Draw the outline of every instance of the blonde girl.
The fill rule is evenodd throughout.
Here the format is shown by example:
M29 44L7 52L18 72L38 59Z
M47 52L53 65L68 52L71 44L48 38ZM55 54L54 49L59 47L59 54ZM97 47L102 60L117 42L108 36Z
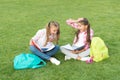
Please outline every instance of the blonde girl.
M61 62L54 57L51 57L56 54L59 49L59 47L60 46L56 45L55 46L52 50L45 52L43 52L41 48L46 46L50 44L56 43L57 44L59 39L60 33L60 28L59 23L54 21L50 21L47 25L45 29L42 29L38 30L38 32L34 35L30 41L30 50L36 55L45 60L48 60L52 63L57 65L61 64L59 63Z

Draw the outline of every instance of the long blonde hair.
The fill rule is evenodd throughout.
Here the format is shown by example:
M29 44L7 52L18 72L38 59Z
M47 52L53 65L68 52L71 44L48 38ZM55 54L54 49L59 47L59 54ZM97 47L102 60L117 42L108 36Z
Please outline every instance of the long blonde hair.
M46 33L47 37L46 35L46 41L44 45L45 46L49 40L50 32L51 25L52 26L54 26L58 28L58 30L54 40L57 45L58 43L58 42L60 35L60 27L59 23L54 21L51 21L47 24L46 29Z

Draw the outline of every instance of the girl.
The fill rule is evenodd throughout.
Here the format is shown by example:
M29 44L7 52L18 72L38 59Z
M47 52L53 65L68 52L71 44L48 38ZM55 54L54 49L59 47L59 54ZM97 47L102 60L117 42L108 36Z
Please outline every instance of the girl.
M72 27L77 29L77 32L76 32L72 47L77 47L77 48L81 47L81 49L71 50L69 50L65 48L62 46L60 48L63 54L64 52L65 56L65 60L67 60L71 58L79 60L82 60L82 58L88 56L90 52L90 45L93 34L93 30L90 28L90 24L88 20L85 18L80 18L77 20L70 19L66 21L68 25L72 26Z
M53 42L57 42L55 43L57 44L59 39L60 33L60 28L58 23L54 21L51 21L47 24L46 29L42 29L38 31L34 37L32 37L32 39L30 41L30 50L36 55L45 60L50 60L51 63L58 65L60 64L60 61L53 57L50 56L52 56L59 50L59 46L57 45L55 45L56 46L52 49L48 51L44 52L42 49L42 47L44 47L48 46L48 49L52 43L53 45Z

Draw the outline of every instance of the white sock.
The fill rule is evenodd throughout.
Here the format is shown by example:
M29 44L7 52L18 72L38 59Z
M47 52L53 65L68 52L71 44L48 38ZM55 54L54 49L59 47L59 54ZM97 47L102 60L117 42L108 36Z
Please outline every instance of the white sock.
M81 61L85 61L90 60L90 57L83 57L82 56Z

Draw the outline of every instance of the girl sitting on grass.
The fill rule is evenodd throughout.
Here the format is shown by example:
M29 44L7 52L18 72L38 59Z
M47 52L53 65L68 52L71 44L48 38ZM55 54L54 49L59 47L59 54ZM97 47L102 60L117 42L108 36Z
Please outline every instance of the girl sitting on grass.
M90 48L91 40L93 36L93 31L90 27L90 23L89 22L86 18L80 18L77 20L70 19L66 21L68 25L72 26L73 28L77 29L77 32L76 32L72 47L80 48L81 46L81 49L71 50L67 49L62 46L60 48L63 54L65 54L65 60L68 60L72 58L78 60L82 60L82 58L88 56L90 52Z
M42 29L38 30L38 31L34 37L32 37L32 39L30 41L30 50L36 55L45 60L48 60L52 63L56 65L59 65L60 63L60 61L53 57L52 56L56 54L56 53L59 49L59 46L57 45L55 45L55 47L50 50L44 52L44 50L42 50L42 47L48 46L48 49L52 43L53 45L53 42L56 42L56 44L58 43L60 32L59 24L58 23L54 21L51 21L47 24L46 29Z

